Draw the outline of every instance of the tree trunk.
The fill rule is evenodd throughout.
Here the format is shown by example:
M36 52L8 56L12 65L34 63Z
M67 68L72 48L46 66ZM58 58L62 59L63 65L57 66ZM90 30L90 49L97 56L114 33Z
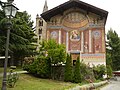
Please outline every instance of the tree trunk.
M14 66L14 57L12 53L11 55L10 66Z

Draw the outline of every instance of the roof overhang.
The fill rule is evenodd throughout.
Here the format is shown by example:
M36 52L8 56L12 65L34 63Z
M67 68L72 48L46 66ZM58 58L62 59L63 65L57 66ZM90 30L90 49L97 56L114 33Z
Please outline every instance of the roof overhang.
M51 17L52 17L59 14L63 14L64 11L74 7L80 8L86 11L87 11L87 13L91 12L101 16L101 17L105 17L105 19L107 19L108 13L108 12L104 10L94 6L78 0L70 0L56 7L41 14L41 16L45 21L49 21Z

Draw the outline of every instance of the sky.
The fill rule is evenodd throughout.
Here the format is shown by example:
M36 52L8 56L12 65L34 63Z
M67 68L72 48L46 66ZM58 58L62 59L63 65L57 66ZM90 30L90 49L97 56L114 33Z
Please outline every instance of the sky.
M119 23L120 19L120 1L118 0L113 1L115 0L80 0L82 1L95 6L99 8L103 9L109 12L108 15L107 21L106 24L106 32L111 28L116 31L119 36L120 36L120 21ZM40 15L42 13L45 1L46 0L14 0L14 2L19 9L19 11L27 11L30 16L31 14L31 18L34 22L34 24L35 26L36 16L38 14ZM70 1L68 0L47 0L48 9L50 10L51 9L65 2ZM5 2L8 0L2 0L1 1Z

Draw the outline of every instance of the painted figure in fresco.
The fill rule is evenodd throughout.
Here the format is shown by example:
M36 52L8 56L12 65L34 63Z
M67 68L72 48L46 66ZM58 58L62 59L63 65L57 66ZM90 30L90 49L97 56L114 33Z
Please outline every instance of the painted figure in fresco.
M79 40L80 38L80 36L77 30L73 30L71 33L71 38L70 36L71 40Z
M88 43L86 41L84 45L85 52L88 52Z
M100 37L100 31L95 31L94 30L93 35L95 39L99 39Z
M99 52L100 48L100 45L98 43L95 47L95 51L98 52Z

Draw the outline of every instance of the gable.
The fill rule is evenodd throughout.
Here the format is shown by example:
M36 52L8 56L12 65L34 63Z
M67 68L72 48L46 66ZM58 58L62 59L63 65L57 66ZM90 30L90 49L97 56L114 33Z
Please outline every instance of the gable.
M55 16L56 15L61 14L62 15L64 11L65 11L71 8L79 8L85 10L87 14L88 13L91 12L101 16L101 17L105 17L103 18L107 19L108 12L102 9L98 8L94 6L78 0L69 0L69 1L62 4L56 7L41 14L42 18L46 21L49 21L51 17Z

